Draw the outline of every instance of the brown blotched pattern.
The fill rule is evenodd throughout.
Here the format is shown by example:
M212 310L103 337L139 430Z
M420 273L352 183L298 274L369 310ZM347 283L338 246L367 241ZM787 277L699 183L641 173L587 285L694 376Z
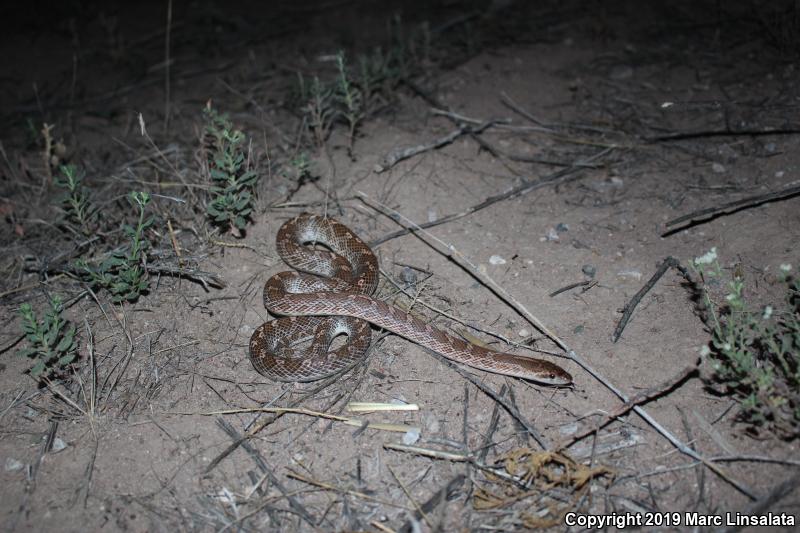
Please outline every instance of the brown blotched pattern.
M431 326L403 311L371 297L377 285L379 272L377 259L369 247L344 225L332 219L309 214L303 214L283 224L278 233L277 248L282 258L291 266L302 272L283 272L268 279L264 289L264 304L272 313L288 316L259 326L250 339L250 357L255 368L265 376L282 381L313 381L336 373L355 364L363 357L370 340L370 329L367 322L388 330L459 363L490 372L513 376L551 385L569 385L572 381L571 375L555 364L543 360L494 351L468 343ZM295 355L291 346L313 336L313 340L304 357ZM333 338L342 333L348 334L348 344L332 352L328 351ZM305 243L321 243L332 251L310 249Z

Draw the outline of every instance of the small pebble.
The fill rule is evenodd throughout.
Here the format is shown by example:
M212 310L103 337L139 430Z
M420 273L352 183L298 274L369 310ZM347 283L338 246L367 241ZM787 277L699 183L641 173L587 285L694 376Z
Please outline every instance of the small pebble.
M438 218L437 210L430 208L427 213L428 222L434 222L439 219Z
M548 233L547 234L544 238L544 240L549 241L557 241L560 239L556 229L552 227L548 229Z
M775 173L775 177L778 178L783 178L785 174L785 172L781 170L782 171L776 171Z
M712 171L719 174L726 172L726 169L724 165L716 162L712 164Z
M410 286L414 285L417 281L417 276L415 270L407 266L402 269L401 274L401 280L407 285L405 286Z
M418 441L420 437L420 433L416 430L411 430L413 431L408 431L403 435L402 440L403 444L408 445L413 445Z
M764 147L766 151L770 153L774 153L776 151L777 147L775 143L773 142L768 142Z
M506 264L506 260L502 257L498 255L492 255L489 259L489 263L493 265L501 265Z
M524 328L518 332L519 337L524 338L525 338L531 335L530 331Z
M571 435L577 432L579 425L576 421L572 423L569 423L562 426L558 431L563 435Z
M61 438L57 437L53 440L51 451L55 453L59 452L63 450L67 447L67 445Z
M596 274L596 267L590 264L585 264L587 265L583 265L581 270L584 274L590 278L594 278Z
M633 279L639 280L642 278L642 274L640 271L631 269L632 270L627 270L621 271L617 273L617 276L625 278L626 277L635 278Z
M559 233L561 233L569 231L569 227L567 224L563 223L558 223L555 229Z
M574 334L579 334L583 332L585 328L584 327L583 325L579 325L575 327L573 331Z
M13 458L6 458L5 467L6 472L12 472L20 470L24 467L23 463Z

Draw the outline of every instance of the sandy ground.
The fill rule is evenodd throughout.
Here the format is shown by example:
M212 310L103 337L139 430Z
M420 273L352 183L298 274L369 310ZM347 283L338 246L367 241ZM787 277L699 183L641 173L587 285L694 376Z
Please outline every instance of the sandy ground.
M596 375L630 396L672 383L709 340L693 291L677 270L671 268L643 298L617 343L611 339L625 305L670 255L684 263L716 246L724 271L739 269L755 302L780 298L779 264L799 265L800 200L792 197L667 231L665 222L687 213L798 184L800 157L797 133L798 71L790 53L773 48L750 10L717 11L690 3L661 7L581 8L581 2L504 7L445 2L404 15L406 24L457 22L438 37L450 43L414 82L441 106L462 117L503 122L375 172L375 168L395 149L428 144L459 129L416 91L401 85L390 102L363 123L350 158L345 129L335 128L322 151L310 148L313 180L300 182L284 169L301 124L286 102L295 74L331 70L320 58L341 46L363 51L380 42L391 8L346 1L339 6L276 7L266 31L250 5L210 10L174 5L169 124L165 129L164 6L160 4L15 15L20 23L4 37L3 100L3 283L0 389L0 520L7 531L243 531L520 530L556 517L571 509L579 513L730 512L768 511L798 516L797 468L798 442L747 432L734 400L705 387L710 364L640 407L683 447L683 452L638 415L627 413L565 451L582 464L606 468L585 486L513 487L473 464L387 449L404 434L352 426L309 415L222 411L291 406L345 417L348 401L409 402L420 410L352 416L420 428L417 447L479 457L488 466L525 447L540 453L534 432L550 450L600 423L622 403ZM378 296L457 334L475 336L492 347L549 358L574 374L574 389L557 389L474 371L485 387L511 400L529 429L473 383L420 347L393 335L379 338L362 365L327 386L276 384L255 373L246 354L249 336L269 315L261 303L261 285L270 275L288 269L275 252L275 233L283 222L302 211L332 214L369 242L402 228L389 215L396 212L418 223L434 221L567 168L557 181L500 201L420 235L402 235L374 246L384 274ZM185 256L226 280L221 290L171 276L151 277L151 292L131 305L115 306L103 291L88 297L83 284L54 276L47 264L75 254L75 242L53 225L58 190L46 184L37 132L46 121L68 148L66 159L87 169L88 183L105 200L103 217L131 215L116 195L135 189L158 194L151 206L158 219L150 234L157 251L174 254L165 222L169 219ZM203 106L209 98L252 138L252 156L260 173L257 208L243 238L215 234L204 217L205 188L197 161ZM26 301L41 310L51 292L73 299L65 316L80 327L80 357L72 384L58 387L83 413L24 374L30 362L13 354L22 346L17 308ZM485 275L524 306L594 371L594 377L486 286ZM731 461L704 466L689 454L706 458L759 456L779 462ZM447 486L449 498L420 515L418 507ZM449 246L481 273L476 277L445 253ZM564 286L593 279L596 283L550 295ZM141 135L137 114L145 119L151 141ZM785 495L770 492L792 478ZM89 336L97 383L92 387ZM796 132L762 135L768 128Z

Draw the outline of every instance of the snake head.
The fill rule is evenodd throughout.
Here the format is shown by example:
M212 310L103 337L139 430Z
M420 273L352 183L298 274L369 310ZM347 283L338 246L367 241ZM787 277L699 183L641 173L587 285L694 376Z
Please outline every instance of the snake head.
M570 387L573 382L572 376L560 366L545 360L507 353L494 353L491 358L486 358L486 365L481 367L482 369L524 379L541 384L559 387Z
M530 378L536 382L552 386L565 387L570 387L573 383L573 378L569 373L557 365L544 361L539 361L536 370L535 375Z

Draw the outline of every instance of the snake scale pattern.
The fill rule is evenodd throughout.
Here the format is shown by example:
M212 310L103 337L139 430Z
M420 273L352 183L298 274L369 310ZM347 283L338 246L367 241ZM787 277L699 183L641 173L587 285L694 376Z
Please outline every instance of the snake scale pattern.
M371 339L370 323L399 335L455 362L485 371L517 377L548 385L567 386L573 382L570 374L560 367L548 361L500 352L472 344L429 325L413 315L372 297L379 280L378 260L369 246L343 224L333 219L310 214L302 214L282 225L277 234L277 251L284 261L300 272L283 272L273 276L266 282L263 295L265 307L274 314L284 316L257 327L250 340L250 360L258 372L273 380L292 382L314 381L335 374L353 366L363 358ZM342 334L348 335L347 344L330 351L333 339ZM295 344L311 341L303 356L295 352ZM309 243L323 244L328 250L310 248Z

